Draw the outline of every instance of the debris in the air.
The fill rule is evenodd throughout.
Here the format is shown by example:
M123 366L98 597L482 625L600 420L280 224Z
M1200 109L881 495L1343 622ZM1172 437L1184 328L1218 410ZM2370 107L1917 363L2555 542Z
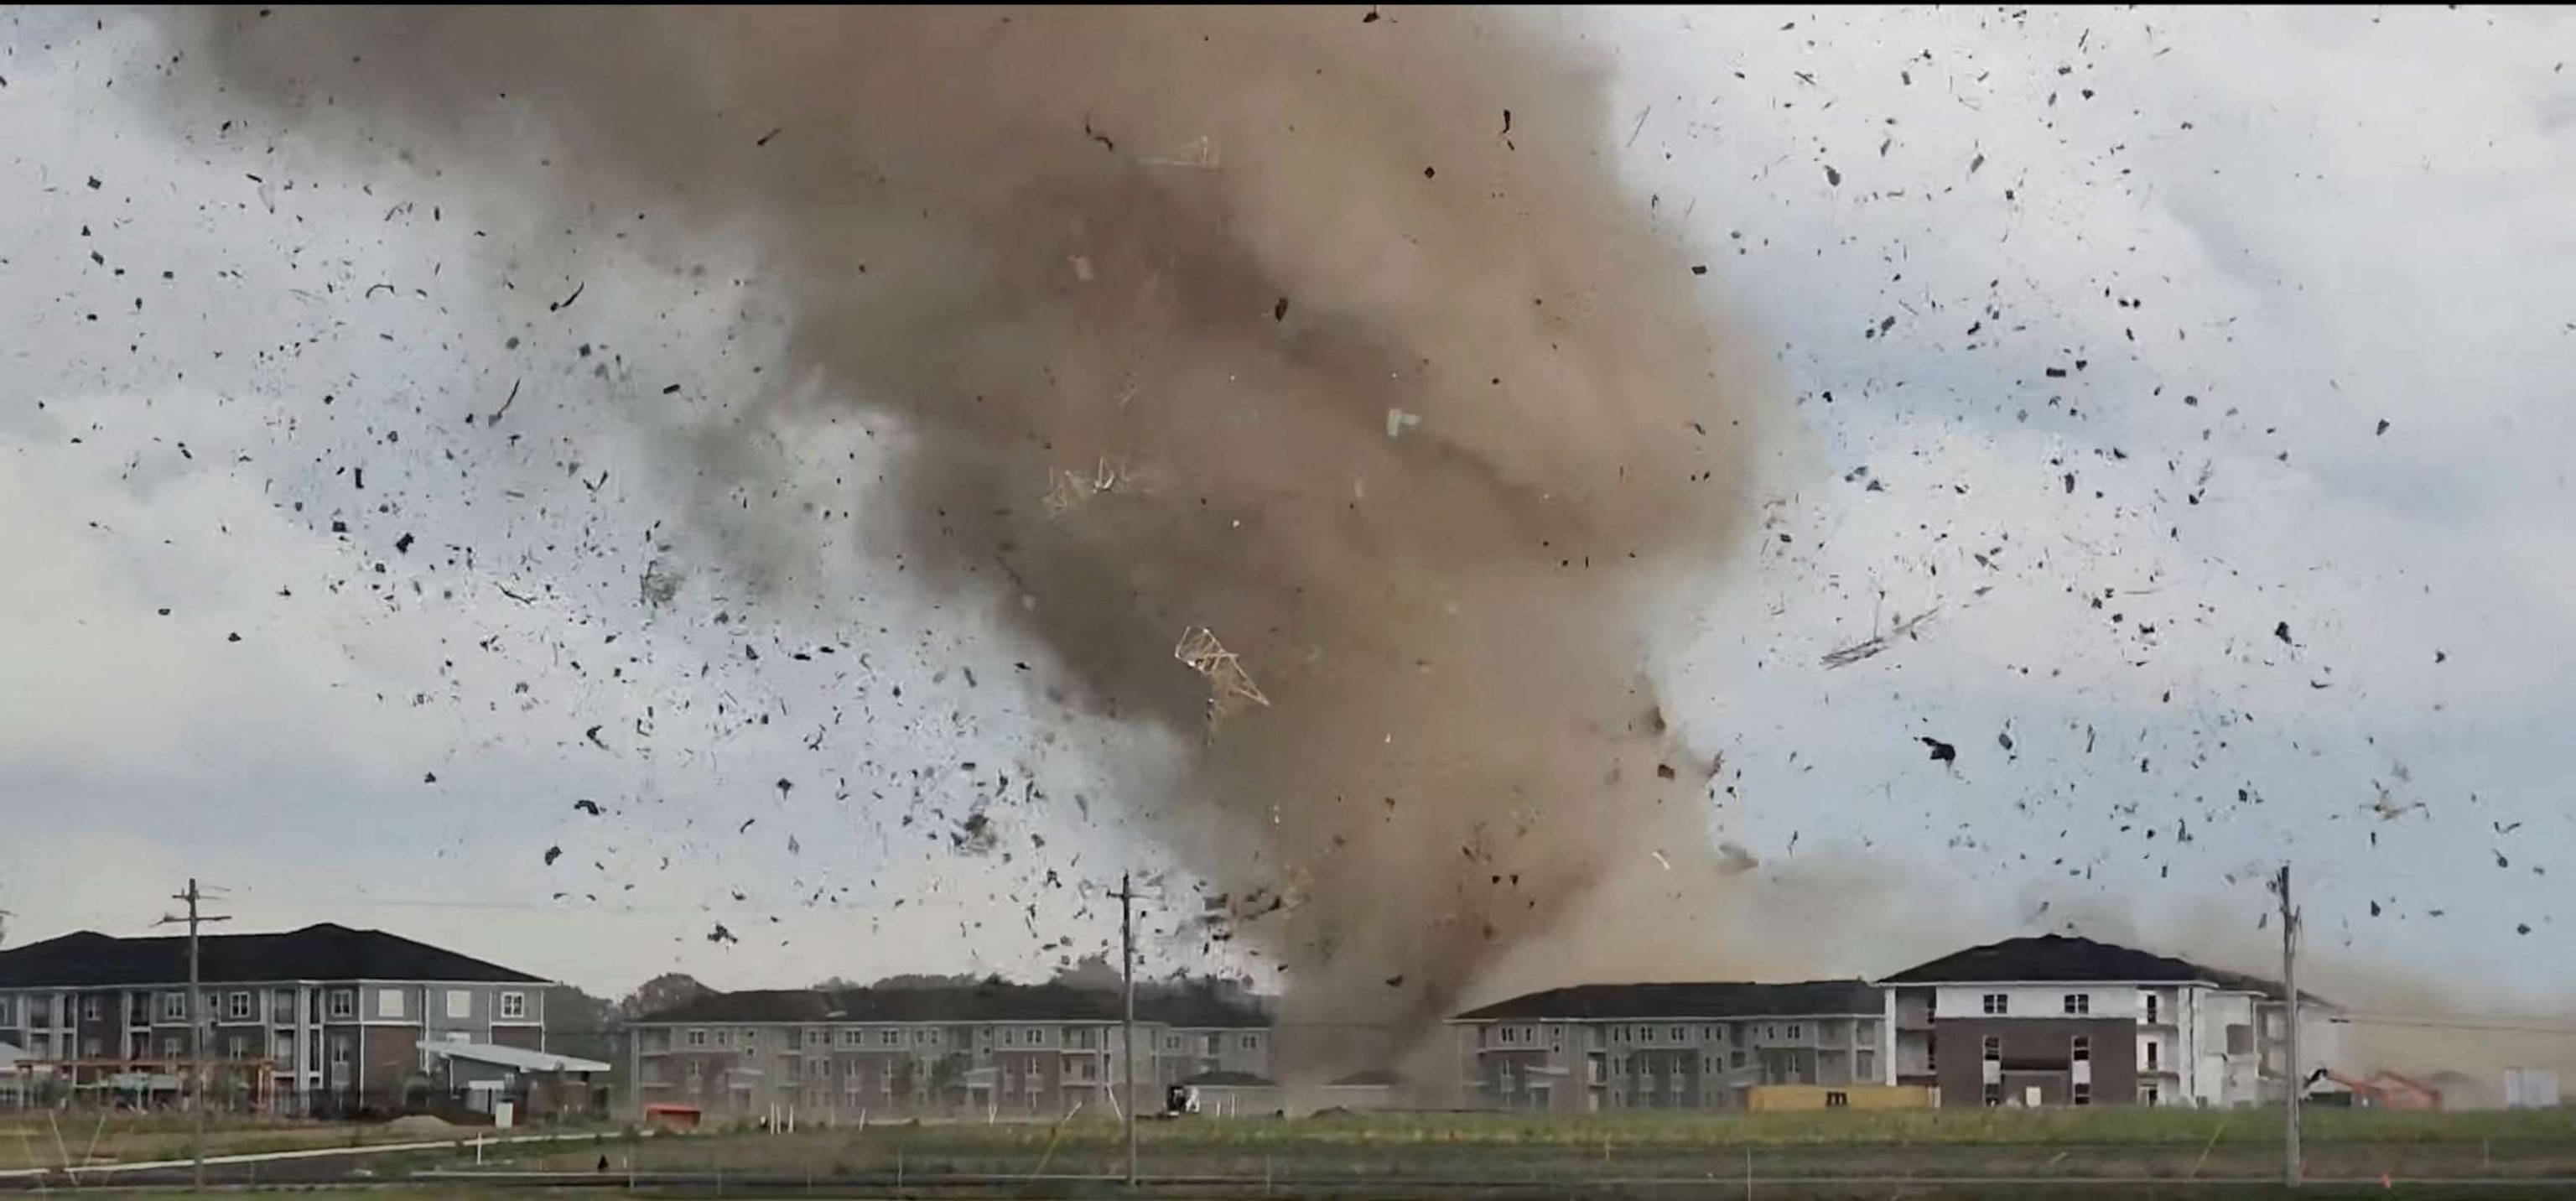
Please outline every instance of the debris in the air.
M2014 750L2015 743L2009 731L2003 731L1998 734L1997 739L1999 746L2007 752Z
M407 532L396 539L395 546L399 553L407 553L416 540L413 535Z
M587 740L603 749L608 749L599 736L602 725L594 725L587 728L584 735Z
M423 780L424 784L433 784L437 783L437 778L434 772L425 772Z
M1290 307L1290 299L1284 295L1277 298L1272 309L1274 321L1283 321Z
M783 127L775 127L755 140L755 147L765 147L782 131Z
M575 303L586 288L586 281L582 281L563 301L550 303L549 312L561 311L569 308Z
M1432 166L1426 165L1423 169L1423 174L1426 179L1436 178L1436 169Z
M1406 977L1402 974L1398 974L1393 976L1386 978L1384 982L1390 988L1397 987L1401 987Z
M1677 774L1674 768L1669 764L1657 764L1656 773L1660 779L1669 780L1675 779Z
M240 635L236 632L227 633L227 643L238 643L243 640Z
M513 385L502 406L491 413L484 421L487 426L496 425L515 402L516 397L519 393L523 380L514 380ZM472 421L469 415L468 422Z
M2526 936L2531 932L2532 928L2528 923L2518 923L2516 927L2516 934Z
M1924 736L1918 740L1929 749L1929 757L1932 761L1946 763L1955 763L1957 756L1956 749L1953 745L1935 738Z
M1225 648L1207 627L1191 627L1185 630L1173 653L1175 658L1207 679L1210 690L1209 714L1212 723L1248 704L1266 707L1271 703L1254 682L1236 655Z
M2377 421L2375 435L2384 435L2389 429L2392 423L2384 418Z
M1824 171L1830 186L1838 186L1841 181L1841 173L1834 167L1830 165L1824 165Z
M1362 19L1362 23L1373 23L1380 20L1380 13L1377 6L1372 5Z
M576 810L592 816L601 816L602 810L595 800L585 799L579 799L573 804Z
M1696 276L1705 276L1709 270L1708 266L1704 264L1695 264L1690 269L1692 274Z
M717 923L705 938L711 943L736 943L740 940L721 923Z
M1420 415L1398 408L1391 408L1387 411L1386 422L1387 436L1391 439L1399 438L1403 430L1420 424Z
M102 182L100 178L95 176L88 176L86 180L87 187L92 190L99 190L102 186Z
M2275 637L2284 644L2293 644L2292 636L2289 625L2285 620L2276 625L2274 632Z
M756 823L757 817L747 818L737 827L737 834L745 833Z
M1659 850L1651 850L1650 855L1667 871L1672 870L1672 866L1668 858Z
M1829 669L1850 665L1875 656L1888 649L1893 639L1913 637L1916 629L1942 611L1938 605L1910 618L1900 620L1885 633L1875 635L1858 643L1830 651L1822 657L1822 664Z

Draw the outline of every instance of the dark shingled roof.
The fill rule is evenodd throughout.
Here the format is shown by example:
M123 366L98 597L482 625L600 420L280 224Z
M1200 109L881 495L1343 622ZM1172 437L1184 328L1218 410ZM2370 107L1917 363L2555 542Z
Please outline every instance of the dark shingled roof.
M1841 1014L1878 1014L1884 1010L1881 990L1859 979L1790 983L1668 983L1579 985L1528 994L1461 1013L1457 1021L1670 1019Z
M638 1019L653 1024L698 1023L814 1024L835 1023L972 1023L998 1021L1116 1022L1123 1018L1123 998L1115 991L1054 984L1031 985L993 981L967 986L908 988L863 988L825 992L812 990L759 990L704 994ZM1187 1028L1246 1028L1268 1026L1268 1019L1255 1009L1200 989L1160 995L1138 995L1136 1017L1141 1021Z
M285 933L208 935L201 938L201 978L209 984L307 980L328 981L373 980L544 984L545 979L386 933L324 923ZM67 988L184 984L188 977L185 937L118 938L82 931L0 952L0 988Z
M2249 975L2221 970L2173 957L2076 936L2053 934L2007 940L1967 949L1886 977L1887 984L2039 982L2048 983L2097 982L2175 983L2205 982L2226 989L2259 993L2277 999L2284 994L2277 983Z

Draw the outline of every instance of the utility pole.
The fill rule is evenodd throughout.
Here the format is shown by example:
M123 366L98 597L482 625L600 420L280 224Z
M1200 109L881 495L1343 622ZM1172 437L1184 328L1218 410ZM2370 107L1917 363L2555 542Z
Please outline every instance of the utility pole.
M2286 1105L2284 1187L2298 1189L2303 1173L2301 1146L2301 1096L2304 1084L2299 1052L2300 997L2294 972L2299 915L2292 902L2290 866L2286 863L2279 870L2277 882L2282 922L2283 987L2286 995L2285 1010Z
M203 895L195 877L188 880L186 891L171 898L186 902L186 916L165 915L156 925L181 924L187 925L188 991L184 1007L189 1019L188 1060L192 1119L190 1149L192 1163L191 1192L204 1191L206 1105L206 1087L204 1043L210 1025L203 1001L199 928L203 923L230 921L229 915L206 915L199 912Z
M1118 897L1121 901L1122 947L1122 967L1124 1002L1122 1033L1126 1102L1124 1111L1127 1158L1126 1182L1132 1190L1139 1179L1137 1108L1140 1103L1136 1091L1137 1060L1135 1036L1135 1009L1133 909L1134 895L1131 873L1123 873Z

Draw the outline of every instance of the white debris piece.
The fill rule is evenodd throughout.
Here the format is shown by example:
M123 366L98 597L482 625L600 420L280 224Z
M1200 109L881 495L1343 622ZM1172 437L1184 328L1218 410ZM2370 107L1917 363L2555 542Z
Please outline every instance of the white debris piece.
M1399 438L1404 429L1420 425L1420 415L1397 408L1390 408L1387 413L1386 422L1387 435L1391 439Z
M1247 705L1269 706L1270 702L1253 681L1235 654L1227 650L1209 628L1195 625L1185 630L1173 653L1175 658L1207 679L1210 687L1209 715L1212 723Z

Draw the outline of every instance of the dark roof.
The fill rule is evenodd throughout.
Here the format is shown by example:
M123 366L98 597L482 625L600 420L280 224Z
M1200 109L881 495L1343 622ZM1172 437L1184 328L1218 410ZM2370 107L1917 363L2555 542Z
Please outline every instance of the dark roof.
M1228 1070L1202 1072L1182 1079L1178 1083L1183 1085L1201 1086L1274 1087L1273 1081L1252 1073Z
M2007 940L1967 949L1886 977L1885 984L2021 982L2075 982L2206 983L2232 990L2252 992L2277 998L2284 994L2277 983L2244 974L2220 970L2173 957L2076 936L2051 934Z
M1385 1069L1370 1069L1351 1074L1331 1081L1328 1087L1373 1087L1394 1086L1402 1083L1402 1079L1396 1072Z
M1884 1009L1881 990L1859 979L1789 983L1664 983L1580 985L1528 994L1458 1014L1458 1021L1651 1019L1777 1016L1820 1014L1878 1014Z
M324 923L285 933L206 935L200 939L201 977L207 983L366 980L518 983L543 984L545 979L387 933ZM185 937L120 938L82 931L0 952L0 988L127 986L184 983L188 977Z
M1052 984L1035 985L988 981L974 985L913 988L863 988L825 992L812 990L759 990L704 994L638 1019L645 1023L749 1023L808 1024L837 1023L970 1023L1000 1021L1116 1022L1124 1016L1123 998L1117 991ZM1189 990L1179 993L1137 997L1136 1016L1141 1021L1185 1028L1250 1028L1270 1024L1257 1010L1205 991Z

